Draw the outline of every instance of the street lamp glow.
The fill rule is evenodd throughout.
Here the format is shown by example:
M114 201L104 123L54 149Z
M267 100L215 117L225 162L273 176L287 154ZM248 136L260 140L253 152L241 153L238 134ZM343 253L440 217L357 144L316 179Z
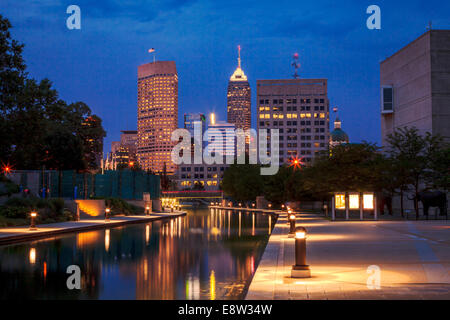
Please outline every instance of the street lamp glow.
M110 210L111 212L110 208L106 208L105 211L105 222L109 222L110 220Z
M297 230L295 234L295 238L298 239L305 239L306 237L306 230Z
M34 211L30 213L31 221L29 230L37 230L35 222L35 220L37 217L37 212Z

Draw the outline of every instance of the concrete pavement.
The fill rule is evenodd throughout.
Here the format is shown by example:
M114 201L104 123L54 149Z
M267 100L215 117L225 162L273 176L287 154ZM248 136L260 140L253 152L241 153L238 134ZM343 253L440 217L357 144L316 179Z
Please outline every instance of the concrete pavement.
M450 299L450 223L446 221L348 221L331 222L313 214L298 214L297 226L303 226L308 230L307 241L307 262L311 267L312 277L307 279L294 279L290 277L291 267L294 263L294 239L287 237L288 229L286 214L282 214L277 221L261 261L250 285L246 299L394 299ZM379 268L379 290L376 281L376 268Z

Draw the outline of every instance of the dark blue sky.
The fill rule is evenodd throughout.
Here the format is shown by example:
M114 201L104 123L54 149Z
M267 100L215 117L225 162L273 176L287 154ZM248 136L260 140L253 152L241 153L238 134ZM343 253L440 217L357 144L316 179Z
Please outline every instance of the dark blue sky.
M119 139L120 130L136 128L137 66L152 61L152 56L146 51L153 46L157 51L157 60L176 60L179 78L179 122L181 127L184 112L217 112L220 120L226 120L226 91L228 79L236 67L237 45L242 45L242 66L249 79L252 90L253 125L255 120L256 79L290 78L293 73L290 63L293 52L300 52L300 76L307 78L327 78L331 107L338 106L343 128L349 135L352 142L365 140L380 143L379 88L379 62L422 34L430 19L436 29L450 29L450 1L367 1L363 0L345 1L285 1L205 0L97 1L79 0L63 1L53 0L31 1L1 0L0 13L10 19L13 25L12 35L25 44L24 55L31 76L38 79L49 78L66 102L84 101L103 119L106 130L105 151L109 150L110 142ZM382 30L368 30L366 26L366 8L373 3L381 7ZM72 3L81 7L81 30L67 30L66 25L66 9Z

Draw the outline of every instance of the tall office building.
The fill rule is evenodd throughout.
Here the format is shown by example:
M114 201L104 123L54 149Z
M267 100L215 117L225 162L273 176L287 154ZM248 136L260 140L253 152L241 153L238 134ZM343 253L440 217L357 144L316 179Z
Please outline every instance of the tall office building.
M442 135L448 142L450 139L450 30L430 30L388 58L381 62L380 66L382 146L386 146L386 137L397 128L408 126L409 127L416 127L422 135L426 132Z
M235 125L236 129L242 129L246 130L250 128L251 124L251 92L249 83L246 76L241 68L240 47L238 45L238 66L229 80L227 94L227 122Z
M141 168L145 170L151 170L156 173L162 173L165 164L169 173L174 173L176 169L175 165L171 160L171 153L173 146L177 143L171 141L171 133L178 128L178 79L176 67L174 61L157 61L155 62L138 66L138 161Z
M327 150L329 141L329 101L327 95L327 79L290 79L286 80L257 80L257 91L258 129L279 129L280 136L279 145L279 158L280 164L287 163L292 158L303 158L303 162L310 162L316 153ZM270 143L268 143L268 152L270 152Z

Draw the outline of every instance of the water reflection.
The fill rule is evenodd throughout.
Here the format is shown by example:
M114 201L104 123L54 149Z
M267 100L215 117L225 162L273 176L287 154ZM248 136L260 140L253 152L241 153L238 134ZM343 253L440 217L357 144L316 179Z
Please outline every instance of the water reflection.
M254 272L270 232L273 218L269 215L204 209L206 210L189 211L188 216L166 221L156 221L152 223L65 235L21 244L0 247L0 298L77 299L236 299L243 298L249 279ZM71 264L79 265L82 273L81 290L67 290L66 285L67 276L66 269Z

